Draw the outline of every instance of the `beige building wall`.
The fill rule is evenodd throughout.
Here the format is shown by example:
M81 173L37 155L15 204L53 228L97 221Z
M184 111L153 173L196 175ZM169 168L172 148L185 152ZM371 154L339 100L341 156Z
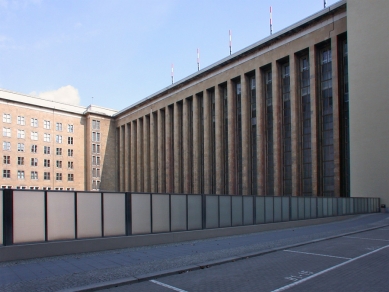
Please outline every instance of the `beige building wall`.
M348 14L347 22L348 30L349 54L350 113L351 197L380 197L385 204L389 206L389 156L386 152L389 148L389 84L388 74L389 60L388 56L389 42L389 0L368 1L364 0L349 0L347 4Z

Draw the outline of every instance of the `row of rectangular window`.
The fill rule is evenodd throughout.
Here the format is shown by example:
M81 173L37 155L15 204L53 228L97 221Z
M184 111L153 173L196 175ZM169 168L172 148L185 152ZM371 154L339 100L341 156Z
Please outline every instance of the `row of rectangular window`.
M3 144L3 150L6 151L10 151L11 149L11 142L4 141ZM19 152L23 152L25 151L25 147L24 143L17 143L17 151ZM49 146L44 146L44 154L51 154L51 147ZM33 153L37 153L37 145L31 145L31 152ZM62 148L56 148L56 155L62 155ZM71 157L75 154L74 153L73 149L68 149L68 156Z
M11 123L11 115L9 114L3 113L3 122L6 123ZM25 125L25 117L23 116L17 116L17 124L20 125ZM46 129L50 129L51 127L51 121L48 120L44 120L43 127ZM35 118L31 118L31 124L29 124L33 127L38 127L38 119ZM74 125L72 124L68 124L67 127L67 132L72 133L74 132ZM58 123L57 121L56 126L56 130L58 131L62 131L62 123Z
M10 156L4 155L3 158L3 164L9 165L10 163L11 165L11 160ZM38 158L31 158L30 161L30 165L33 166L38 166ZM20 165L24 165L24 157L17 157L17 164ZM50 159L44 159L44 167L50 167ZM58 168L62 168L62 160L56 160L56 167ZM68 161L68 169L73 169L74 167L74 162L72 161Z
M17 173L17 178L20 179L25 179L25 171L22 170L18 170ZM3 178L11 178L11 171L9 170L3 170ZM36 171L31 171L31 179L36 180L38 179L38 172ZM50 172L44 172L44 180L50 180ZM58 181L62 181L62 173L56 173L56 180ZM74 181L74 174L68 174L68 181Z
M11 130L12 129L3 127L3 137L11 137ZM24 139L25 139L25 131L23 130L19 130L18 128L17 133L17 138ZM38 140L38 132L31 131L31 140ZM44 133L44 142L50 142L51 138L51 134ZM62 143L63 139L62 135L56 135L56 143ZM72 145L74 142L74 138L69 136L67 140L69 145Z
M23 186L16 186L16 189L20 189L24 190L26 189L35 190L39 190L40 188L36 186L29 186L31 187ZM12 186L8 185L3 185L2 184L1 189L12 189ZM56 187L52 190L64 190L64 188L62 187ZM42 187L42 190L50 190L53 188L49 187ZM73 188L67 187L66 190L68 191L72 191L75 189Z

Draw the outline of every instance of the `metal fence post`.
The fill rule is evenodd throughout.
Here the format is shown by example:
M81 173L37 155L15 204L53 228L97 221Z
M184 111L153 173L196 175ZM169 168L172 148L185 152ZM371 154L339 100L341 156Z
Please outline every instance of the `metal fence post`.
M13 190L9 189L4 189L3 192L3 245L5 246L9 245L13 245Z

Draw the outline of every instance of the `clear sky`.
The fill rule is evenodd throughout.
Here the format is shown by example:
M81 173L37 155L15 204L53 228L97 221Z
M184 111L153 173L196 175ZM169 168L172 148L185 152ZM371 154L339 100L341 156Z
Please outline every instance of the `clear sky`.
M202 69L229 55L229 38L228 31L232 30L232 53L269 36L269 6L273 7L273 33L274 33L323 9L323 0L242 0L238 1L224 0L68 0L0 0L0 88L64 102L75 103L86 106L92 103L101 106L120 110L170 85L171 81L171 64L174 63L174 79L178 81L197 71L196 50L200 48L200 61ZM327 0L327 6L334 4L338 0Z

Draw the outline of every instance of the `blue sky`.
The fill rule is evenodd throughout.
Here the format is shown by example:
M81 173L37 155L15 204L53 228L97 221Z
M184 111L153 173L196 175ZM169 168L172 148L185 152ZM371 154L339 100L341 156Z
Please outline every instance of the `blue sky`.
M202 68L212 64L229 55L228 30L232 30L232 51L235 52L269 35L269 7L273 6L273 33L323 9L323 0L243 0L237 1L223 0L108 0L0 0L0 88L33 95L86 106L92 103L101 106L120 110L162 89L171 84L171 64L174 63L175 82L197 71L196 52L200 48L200 62ZM337 0L327 0L327 6L334 4Z

